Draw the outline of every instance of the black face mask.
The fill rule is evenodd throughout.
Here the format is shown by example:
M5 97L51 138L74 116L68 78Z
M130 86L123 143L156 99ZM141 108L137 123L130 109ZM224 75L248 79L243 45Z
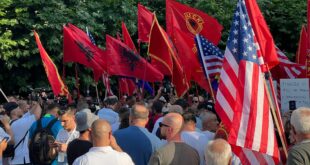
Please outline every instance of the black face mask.
M166 140L166 136L161 134L161 130L160 129L162 128L158 128L156 132L156 136L161 139Z

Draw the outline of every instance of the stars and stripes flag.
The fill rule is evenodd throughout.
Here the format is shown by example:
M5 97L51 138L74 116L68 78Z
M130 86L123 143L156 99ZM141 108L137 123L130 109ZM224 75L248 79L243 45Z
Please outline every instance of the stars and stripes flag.
M217 47L212 43L206 39L201 35L197 34L195 39L197 46L199 54L203 67L205 73L209 75L210 78L220 74L221 69L224 56L220 49Z
M230 134L228 140L230 145L248 149L272 156L276 161L279 160L279 152L275 136L274 126L271 114L269 110L269 105L264 82L264 75L261 66L264 64L263 59L258 49L253 30L250 22L244 0L239 0L235 11L226 49L221 72L219 86L216 97L216 102L215 107L224 124L230 127Z
M302 73L306 71L306 66L304 65L299 64L291 62L285 54L278 48L276 48L278 57L280 62L279 65L285 72L286 76L286 78L295 79L293 78L298 78Z
M107 74L106 72L102 74L102 79L103 83L106 88L107 95L110 96L114 95L111 89L109 78L108 72ZM91 34L88 29L88 27L86 27L86 33L90 40L91 40L92 44L96 45L95 39L94 38Z

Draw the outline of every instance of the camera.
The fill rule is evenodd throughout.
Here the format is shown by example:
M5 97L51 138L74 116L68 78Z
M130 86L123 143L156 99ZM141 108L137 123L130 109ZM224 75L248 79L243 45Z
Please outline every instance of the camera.
M166 80L164 80L163 83L163 87L162 92L163 94L167 94L171 92L172 91L172 87L170 81Z

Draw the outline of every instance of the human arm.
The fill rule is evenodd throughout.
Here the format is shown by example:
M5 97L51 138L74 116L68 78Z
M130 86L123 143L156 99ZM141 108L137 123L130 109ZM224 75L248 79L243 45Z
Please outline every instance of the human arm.
M4 127L5 132L11 137L11 140L7 143L11 144L14 144L14 139L13 132L10 125L10 118L6 115L4 115L0 120L2 123Z
M111 140L110 138L111 142L110 140L110 146L115 150L119 152L123 152L123 151L119 145L118 145L114 136L112 134L111 136Z

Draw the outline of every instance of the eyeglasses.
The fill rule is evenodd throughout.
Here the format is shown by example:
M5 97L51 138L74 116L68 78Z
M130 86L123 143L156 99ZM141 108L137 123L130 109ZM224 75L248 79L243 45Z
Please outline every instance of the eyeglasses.
M161 122L159 122L159 127L170 127L170 126L165 124Z

